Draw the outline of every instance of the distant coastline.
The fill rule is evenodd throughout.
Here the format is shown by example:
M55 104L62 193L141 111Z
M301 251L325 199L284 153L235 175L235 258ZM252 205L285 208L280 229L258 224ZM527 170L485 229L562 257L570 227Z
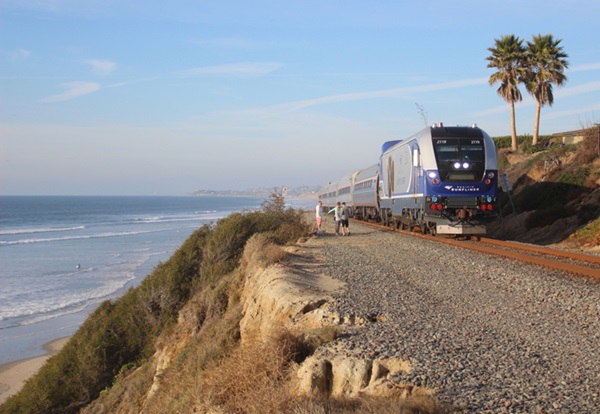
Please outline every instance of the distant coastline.
M317 195L320 188L319 186L299 186L301 187L265 187L242 190L213 190L203 189L194 191L188 194L192 196L235 197L268 197L275 191L281 191L281 188L286 188L286 197L295 198L315 198Z

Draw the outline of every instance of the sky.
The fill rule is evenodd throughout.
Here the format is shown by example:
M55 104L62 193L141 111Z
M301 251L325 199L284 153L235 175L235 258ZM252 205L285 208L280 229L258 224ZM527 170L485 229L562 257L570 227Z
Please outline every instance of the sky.
M184 195L200 189L225 190L323 185L376 163L383 142L407 137L431 124L470 125L474 123L493 136L511 135L509 105L497 95L498 84L490 86L486 58L496 39L511 33L526 41L539 34L553 34L568 55L567 83L554 90L554 105L541 108L540 134L577 130L600 122L600 3L596 0L505 0L501 2L474 0L437 1L281 0L168 0L0 0L0 195ZM522 86L523 101L516 105L517 134L533 134L535 103Z

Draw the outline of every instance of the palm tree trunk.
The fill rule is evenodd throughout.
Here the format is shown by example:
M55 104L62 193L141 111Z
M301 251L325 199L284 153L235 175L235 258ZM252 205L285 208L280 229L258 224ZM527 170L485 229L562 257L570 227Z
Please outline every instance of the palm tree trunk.
M541 104L537 101L536 109L536 113L534 123L534 129L532 143L533 146L537 146L539 142L539 124L541 108Z
M511 117L511 126L512 146L511 144L512 151L517 151L518 147L517 140L516 128L515 113L515 108L514 101L510 101Z

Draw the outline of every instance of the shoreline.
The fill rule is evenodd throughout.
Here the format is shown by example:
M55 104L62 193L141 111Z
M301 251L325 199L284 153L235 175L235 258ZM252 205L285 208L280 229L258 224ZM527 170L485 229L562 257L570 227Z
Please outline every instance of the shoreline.
M10 362L0 365L0 404L2 404L11 396L19 392L27 380L37 373L49 358L60 351L70 338L69 336L53 340L45 344L43 348L46 352L46 354L38 356Z

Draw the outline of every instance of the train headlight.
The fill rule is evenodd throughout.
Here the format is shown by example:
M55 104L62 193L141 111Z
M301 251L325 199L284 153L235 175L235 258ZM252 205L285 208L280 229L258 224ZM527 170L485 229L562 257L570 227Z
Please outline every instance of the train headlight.
M435 203L436 201L437 203L437 196L432 196L431 199L431 201Z
M466 162L465 161L462 165L462 166L464 169L468 169L470 166L470 164Z
M460 162L455 162L453 165L454 168L456 169L460 169L461 165Z
M490 203L492 202L492 197L491 196L487 196L487 202Z
M494 172L488 172L487 177L491 179L494 178L495 175Z
M439 184L440 180L438 178L438 173L435 171L429 171L427 175L432 181L432 183L436 185Z

